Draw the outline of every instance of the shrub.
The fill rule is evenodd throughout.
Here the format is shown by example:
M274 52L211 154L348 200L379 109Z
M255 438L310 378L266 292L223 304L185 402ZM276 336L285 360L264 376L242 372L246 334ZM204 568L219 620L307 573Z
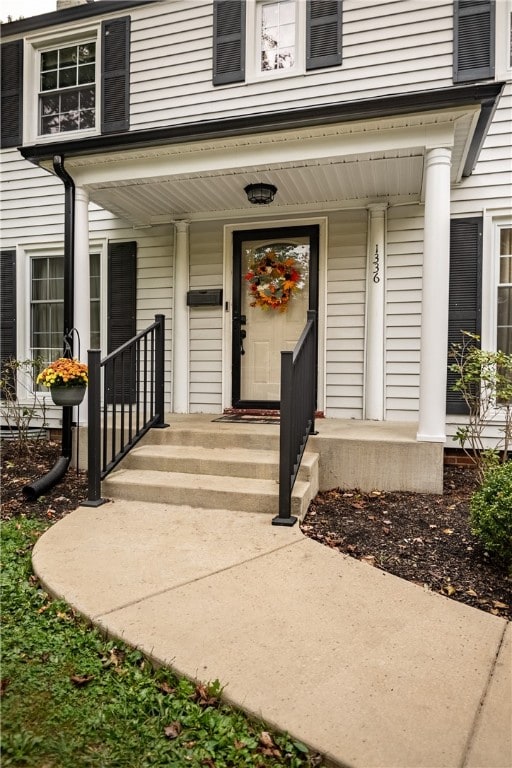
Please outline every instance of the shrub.
M482 485L473 495L470 504L470 519L472 532L480 539L488 551L494 553L512 565L512 461L492 467L486 472Z

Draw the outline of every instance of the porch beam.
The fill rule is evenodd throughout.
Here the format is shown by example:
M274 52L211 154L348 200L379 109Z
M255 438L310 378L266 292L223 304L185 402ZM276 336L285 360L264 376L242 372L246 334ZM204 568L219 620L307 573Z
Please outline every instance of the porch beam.
M189 221L180 220L174 222L175 228L173 317L172 339L173 337L172 370L173 392L173 413L189 413L189 310L186 299L189 286L189 264L190 260L189 241Z
M451 150L446 147L437 147L427 150L425 166L425 206L424 229L423 280L421 327L419 406L419 423L417 441L445 442L448 322L450 218L450 180Z

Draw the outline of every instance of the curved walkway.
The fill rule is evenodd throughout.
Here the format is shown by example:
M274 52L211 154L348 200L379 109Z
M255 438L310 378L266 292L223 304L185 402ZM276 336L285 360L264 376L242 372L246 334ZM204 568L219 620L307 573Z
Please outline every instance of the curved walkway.
M512 768L511 627L506 621L434 594L305 538L297 526L291 529L272 527L266 515L118 501L93 509L82 506L48 530L37 543L33 556L34 570L50 593L61 597L103 629L185 676L206 681L221 680L228 700L279 729L287 731L338 765L359 768Z

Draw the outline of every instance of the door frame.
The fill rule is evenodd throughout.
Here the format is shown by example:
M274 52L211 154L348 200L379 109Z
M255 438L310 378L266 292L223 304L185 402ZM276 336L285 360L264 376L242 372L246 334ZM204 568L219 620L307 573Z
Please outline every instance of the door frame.
M295 222L284 225L275 226L267 225L252 229L234 228L232 232L231 245L232 284L231 341L231 407L237 409L266 409L279 410L281 401L251 400L242 400L240 396L241 384L241 367L242 325L240 321L241 315L242 292L241 247L242 242L246 240L302 237L307 236L310 242L309 289L309 304L308 309L316 311L318 317L319 299L320 223L308 224Z

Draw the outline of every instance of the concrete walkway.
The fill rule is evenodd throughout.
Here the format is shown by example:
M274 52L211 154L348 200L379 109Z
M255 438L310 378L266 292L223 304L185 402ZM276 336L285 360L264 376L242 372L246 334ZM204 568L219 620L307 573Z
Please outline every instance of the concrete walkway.
M331 550L303 536L297 526L291 529L272 527L266 515L118 501L95 509L81 507L51 528L39 540L32 555L35 571L51 594L63 598L100 627L182 674L205 681L220 680L229 701L305 742L336 765L359 768L512 768L512 732L511 625L502 619L455 602Z

